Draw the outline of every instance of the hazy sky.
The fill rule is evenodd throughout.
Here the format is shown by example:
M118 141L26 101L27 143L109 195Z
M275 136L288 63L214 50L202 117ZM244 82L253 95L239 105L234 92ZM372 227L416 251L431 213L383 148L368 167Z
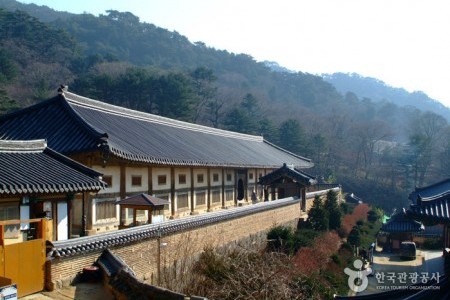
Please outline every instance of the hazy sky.
M445 0L265 0L84 0L64 1L60 0L20 0L20 2L46 5L56 10L61 10L77 13L105 14L108 9L131 12L145 22L180 33L193 42L202 41L208 46L235 53L246 53L258 61L270 60L290 69L315 74L341 72L354 72L365 76L377 78L394 87L402 87L410 91L420 90L450 107L450 1Z

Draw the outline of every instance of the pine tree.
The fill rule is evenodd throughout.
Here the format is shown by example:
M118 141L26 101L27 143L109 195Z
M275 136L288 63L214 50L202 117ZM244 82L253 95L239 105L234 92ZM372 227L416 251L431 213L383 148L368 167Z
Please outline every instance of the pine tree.
M341 224L342 213L338 205L337 200L337 195L333 190L329 190L327 194L327 198L324 205L326 213L327 213L329 222L328 227L330 230L334 230L340 228Z
M327 214L321 202L321 201L320 197L316 195L313 201L313 205L310 210L308 214L308 224L310 228L321 231L326 229L327 231L329 222Z

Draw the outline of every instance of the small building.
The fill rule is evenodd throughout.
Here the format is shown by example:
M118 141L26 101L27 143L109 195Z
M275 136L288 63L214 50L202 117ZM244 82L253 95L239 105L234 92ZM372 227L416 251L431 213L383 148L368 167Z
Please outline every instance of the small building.
M0 221L15 220L24 220L38 218L47 218L52 219L53 229L52 240L66 240L72 235L79 235L81 228L75 228L74 223L82 226L83 218L87 213L86 201L90 193L95 194L107 186L101 179L102 174L87 167L47 147L45 140L16 141L0 140ZM6 244L16 242L26 241L28 235L33 235L34 228L26 223L19 225L12 225L6 226L4 236Z
M408 211L407 212L412 218L423 221L426 226L442 225L443 229L443 251L445 258L445 268L447 277L450 273L450 178L431 185L415 189L409 196L409 198L412 202Z
M137 195L131 196L117 202L120 207L120 228L126 228L139 225L156 223L164 221L164 216L161 212L169 205L169 201L151 196L144 193L142 193Z
M395 214L390 218L388 222L384 223L381 228L379 235L383 236L384 233L385 237L382 244L384 252L385 250L397 252L400 248L400 246L403 241L413 241L415 233L422 232L425 228L421 222L415 220L406 213L405 209L402 209L401 211Z
M301 209L306 212L306 188L316 183L316 179L312 176L305 173L297 169L293 166L287 166L287 164L283 164L283 166L259 178L258 183L263 186L265 191L264 196L265 196L264 200L267 201L275 199L279 199L289 197L296 197L301 199Z

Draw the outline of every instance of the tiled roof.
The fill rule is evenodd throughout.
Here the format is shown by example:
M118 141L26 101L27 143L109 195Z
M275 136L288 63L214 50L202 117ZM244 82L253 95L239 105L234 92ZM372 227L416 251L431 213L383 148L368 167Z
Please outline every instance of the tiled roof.
M308 168L314 166L310 160L282 149L266 141L262 137L237 133L175 120L112 105L66 92L53 98L22 110L0 117L0 139L30 139L45 138L51 148L65 154L95 150L105 149L117 156L133 161L173 165L240 167L256 167L275 168L285 163L301 168Z
M446 222L450 222L450 178L445 180L444 180L428 186L420 188L416 188L414 192L409 195L409 199L414 203L410 205L410 207L407 213L414 217L426 221L434 221L438 222L442 221Z
M449 196L444 196L443 198L431 200L425 201L427 200L419 200L417 204L411 204L407 213L414 217L419 218L423 220L430 221L435 221L440 222L438 221L450 222L450 200Z
M418 198L418 197L422 198L424 200L428 200L440 198L447 195L450 195L450 178L433 184L428 186L418 188L417 186L414 191L410 193L409 198L414 204Z
M424 230L424 226L419 222L414 220L406 214L404 208L402 211L392 216L388 222L382 225L380 231L392 233L397 232L418 232Z
M145 206L149 206L153 207L160 206L168 205L170 202L167 200L155 197L152 196L145 193L140 194L128 197L124 199L117 201L116 204L123 205L128 205Z
M286 177L303 184L308 186L316 183L316 178L292 167L288 167L287 164L283 164L283 166L271 172L260 178L258 183L264 185L268 185L275 181L284 177Z
M98 178L101 174L78 163L48 148L44 140L20 141L10 141L0 140L0 195L17 194L66 193L70 192L93 191L97 191L102 189L107 185Z

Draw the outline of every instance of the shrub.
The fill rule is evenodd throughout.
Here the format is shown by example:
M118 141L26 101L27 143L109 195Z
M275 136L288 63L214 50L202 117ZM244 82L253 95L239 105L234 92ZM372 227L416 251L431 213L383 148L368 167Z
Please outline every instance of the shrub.
M267 235L268 243L268 251L279 251L289 253L293 251L293 235L294 237L293 231L291 228L283 226L278 226L271 228Z

